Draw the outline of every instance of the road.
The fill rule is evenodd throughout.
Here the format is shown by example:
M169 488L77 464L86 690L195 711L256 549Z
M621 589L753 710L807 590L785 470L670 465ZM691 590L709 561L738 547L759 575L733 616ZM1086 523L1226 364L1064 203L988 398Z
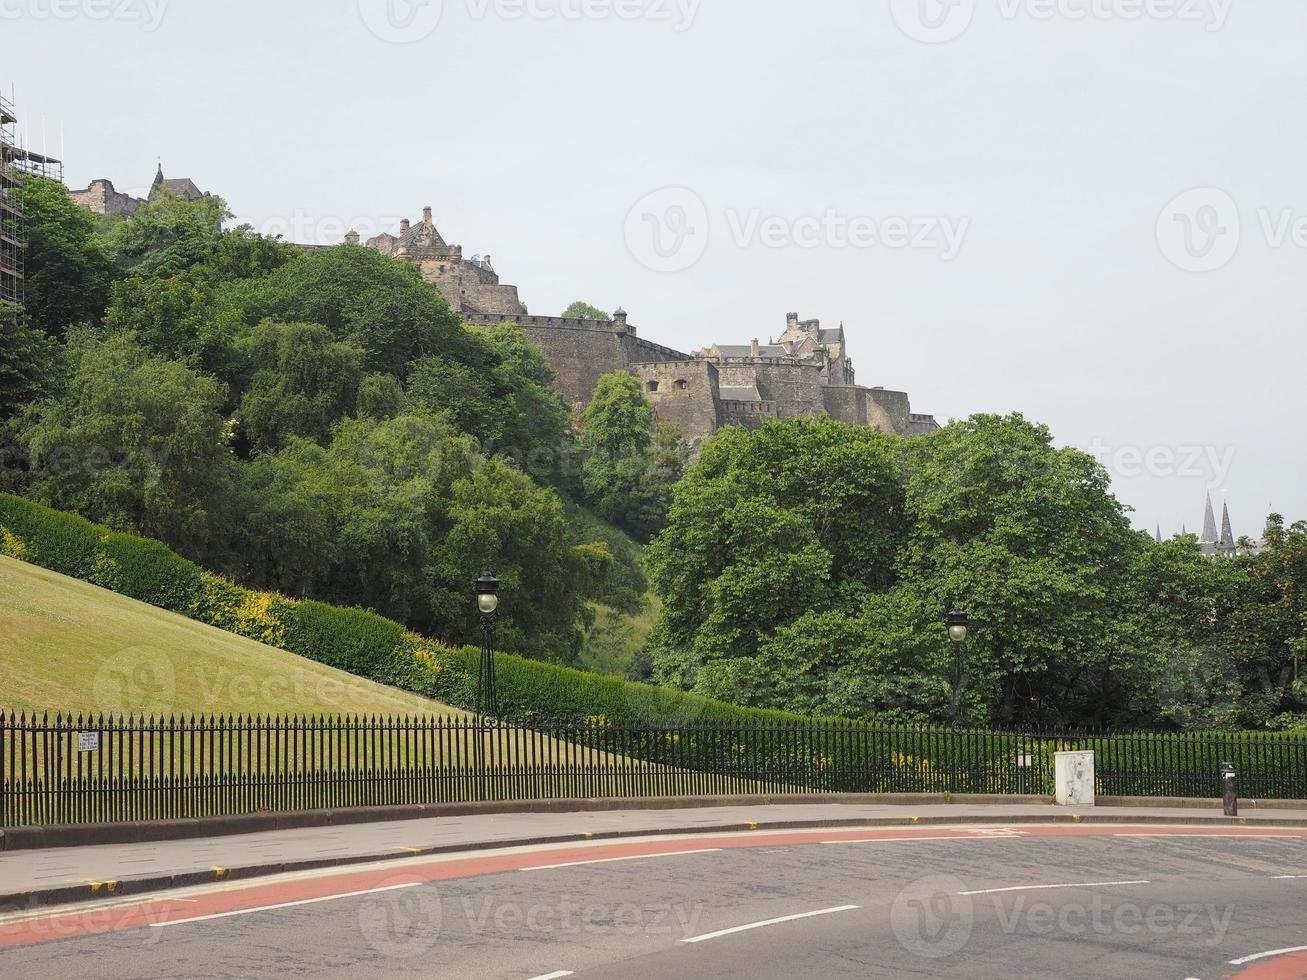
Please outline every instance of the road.
M1307 924L1307 830L1015 825L1009 828L891 828L690 836L460 854L188 889L0 920L0 975L11 977L301 976L306 977L590 978L951 977L1255 978L1307 976Z

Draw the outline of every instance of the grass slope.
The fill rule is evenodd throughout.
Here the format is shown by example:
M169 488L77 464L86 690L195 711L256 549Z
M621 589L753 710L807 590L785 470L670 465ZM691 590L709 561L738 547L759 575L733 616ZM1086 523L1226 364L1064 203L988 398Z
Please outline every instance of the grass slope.
M465 715L458 709L370 681L18 560L0 556L0 665L5 681L0 693L0 710L133 713L378 714Z

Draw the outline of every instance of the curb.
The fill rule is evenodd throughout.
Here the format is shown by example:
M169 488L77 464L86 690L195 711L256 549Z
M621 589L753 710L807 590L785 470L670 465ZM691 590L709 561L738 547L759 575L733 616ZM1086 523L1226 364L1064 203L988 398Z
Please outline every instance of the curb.
M228 881L262 877L286 873L466 852L641 837L663 837L779 830L913 826L1053 824L1250 826L1249 818L1208 815L1145 816L1053 813L1018 816L1007 814L914 817L910 816L782 820L654 829L602 831L437 845L397 853L393 851L318 859L308 859L152 875L142 875L0 894L0 913L12 914L39 908ZM1307 817L1278 820L1257 820L1250 824L1278 828L1307 828Z
M942 805L947 804L1000 805L1052 805L1052 797L922 793L918 794L823 794L702 796L505 801L377 806L147 821L0 828L0 851L144 842L222 836L280 830L457 816L530 813L556 813L628 810L669 810L706 807L826 804Z

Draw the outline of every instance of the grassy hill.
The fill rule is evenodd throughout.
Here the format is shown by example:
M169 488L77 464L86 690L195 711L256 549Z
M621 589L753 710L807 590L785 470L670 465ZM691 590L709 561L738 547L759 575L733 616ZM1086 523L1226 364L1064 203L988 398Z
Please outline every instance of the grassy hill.
M0 555L0 667L5 681L0 691L0 710L137 713L351 713L464 715L450 706L385 686L26 563Z

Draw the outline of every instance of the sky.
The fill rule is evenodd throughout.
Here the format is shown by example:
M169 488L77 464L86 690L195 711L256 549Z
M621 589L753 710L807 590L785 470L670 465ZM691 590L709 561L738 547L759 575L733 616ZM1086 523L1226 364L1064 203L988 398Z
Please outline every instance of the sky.
M240 221L298 242L337 243L350 226L371 235L431 207L444 238L492 261L535 314L559 314L573 299L625 310L642 337L682 350L780 335L788 311L845 328L859 383L908 391L914 410L946 419L1018 411L1049 426L1056 442L1095 453L1139 528L1200 528L1205 493L1229 504L1236 534L1257 534L1269 510L1307 519L1307 454L1303 452L1307 220L1307 58L1307 5L1298 0L524 0L0 0L0 83L15 94L31 146L63 155L71 188L105 176L121 191L145 193L157 165L225 198Z

